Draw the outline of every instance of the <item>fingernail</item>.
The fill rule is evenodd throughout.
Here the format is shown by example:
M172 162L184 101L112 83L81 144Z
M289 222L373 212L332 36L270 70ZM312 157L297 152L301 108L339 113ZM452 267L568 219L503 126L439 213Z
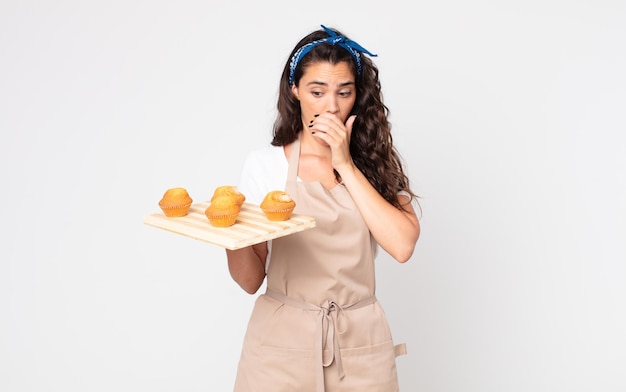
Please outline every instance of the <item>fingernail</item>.
M314 117L318 117L319 115L320 114L315 114Z
M310 124L312 124L314 120L312 120L311 119Z
M313 125L314 124L309 124L308 126L310 129Z

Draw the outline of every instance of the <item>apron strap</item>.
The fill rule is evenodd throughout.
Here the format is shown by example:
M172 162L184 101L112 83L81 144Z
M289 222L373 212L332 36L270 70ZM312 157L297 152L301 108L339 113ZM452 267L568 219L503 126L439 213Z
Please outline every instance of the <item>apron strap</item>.
M287 181L297 181L298 168L299 164L300 148L300 135L298 135L297 139L293 142L290 151L290 155L288 161L288 170Z
M406 345L405 343L401 343L394 346L394 352L396 357L407 354L407 350Z

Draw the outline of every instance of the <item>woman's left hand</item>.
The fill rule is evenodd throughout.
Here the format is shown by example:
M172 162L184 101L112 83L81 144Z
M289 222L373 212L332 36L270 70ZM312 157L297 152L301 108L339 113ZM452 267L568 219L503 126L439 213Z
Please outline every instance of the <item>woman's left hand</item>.
M316 117L311 124L310 129L313 136L321 139L326 142L331 149L332 157L332 164L334 169L341 173L340 169L346 165L352 165L352 159L350 153L350 140L352 129L356 115L349 116L345 124L335 115L330 113L324 113Z

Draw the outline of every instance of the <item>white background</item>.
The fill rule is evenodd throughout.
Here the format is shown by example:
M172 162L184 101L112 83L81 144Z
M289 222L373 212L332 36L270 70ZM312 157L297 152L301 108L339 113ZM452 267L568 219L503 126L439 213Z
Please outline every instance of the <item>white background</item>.
M216 186L236 183L245 153L270 142L279 75L295 42L321 24L336 27L375 53L398 148L404 157L414 190L422 196L422 234L412 259L402 266L383 253L377 262L378 296L388 315L396 342L407 342L410 354L397 359L403 392L626 391L626 144L623 136L626 129L626 7L623 1L368 1L227 1L62 1L46 2L6 0L0 2L0 386L2 392L51 391L231 391L246 323L255 297L244 293L229 277L223 249L144 225L143 216L158 211L158 202L166 188L185 186L196 201L206 200Z

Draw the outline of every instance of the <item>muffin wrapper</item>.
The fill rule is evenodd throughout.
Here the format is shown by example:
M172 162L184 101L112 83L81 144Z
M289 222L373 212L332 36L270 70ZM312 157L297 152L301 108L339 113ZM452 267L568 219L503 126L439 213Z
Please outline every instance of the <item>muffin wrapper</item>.
M264 209L262 210L269 221L283 221L287 220L291 217L293 210L293 208L289 209L273 210L268 210Z
M234 225L238 216L238 212L237 214L223 215L213 215L205 214L212 225L216 227L228 227Z
M169 206L161 205L160 203L160 207L164 213L167 217L181 217L187 215L189 211L191 204L192 203L188 203L188 204L173 206Z

